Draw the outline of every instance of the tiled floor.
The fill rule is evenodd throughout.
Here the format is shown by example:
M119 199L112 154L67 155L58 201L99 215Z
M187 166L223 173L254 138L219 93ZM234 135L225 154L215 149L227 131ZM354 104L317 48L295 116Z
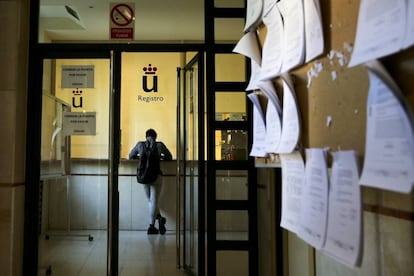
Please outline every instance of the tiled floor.
M107 239L105 231L94 231L85 233L93 235L93 241L88 241L88 236L83 236L51 235L49 241L42 237L39 246L39 275L47 275L46 271L49 267L52 273L49 275L65 276L101 276L106 275L106 271ZM146 231L120 231L119 236L119 276L150 276L154 275L161 276L179 276L186 275L182 270L176 269L176 243L175 232L168 232L164 235L147 235Z

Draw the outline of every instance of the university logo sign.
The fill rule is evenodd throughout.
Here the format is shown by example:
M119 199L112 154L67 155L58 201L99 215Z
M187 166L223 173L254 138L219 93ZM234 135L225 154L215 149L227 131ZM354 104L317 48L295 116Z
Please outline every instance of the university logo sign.
M146 94L142 95L138 95L138 101L143 102L160 102L164 101L164 97L160 96L155 96L157 95L152 93L158 93L158 79L157 72L158 68L150 64L147 66L143 67L143 69L142 69L144 73L142 77L142 86L143 92Z
M83 100L82 95L83 91L76 88L76 90L73 90L72 93L73 94L72 101L72 106L75 108L82 108L83 106Z

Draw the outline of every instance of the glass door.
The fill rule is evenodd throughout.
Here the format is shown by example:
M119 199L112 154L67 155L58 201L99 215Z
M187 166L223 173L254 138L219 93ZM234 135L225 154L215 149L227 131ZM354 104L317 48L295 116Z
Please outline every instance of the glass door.
M180 88L180 114L181 118L179 128L179 132L182 137L178 139L182 144L182 155L183 159L181 163L183 176L182 190L183 222L183 228L181 232L183 238L182 245L183 267L194 275L200 275L200 270L203 266L203 252L204 248L202 243L204 234L203 226L204 198L203 186L204 186L203 176L204 158L204 154L202 139L204 121L203 108L203 98L202 93L203 89L202 70L202 65L201 54L197 54L183 69L183 84Z
M108 236L108 198L110 191L108 187L109 180L110 140L109 130L110 114L111 68L110 59L43 59L43 66L41 129L41 147L39 200L40 210L39 226L38 275L74 275L87 265L87 270L93 274L106 275L107 252L106 248Z

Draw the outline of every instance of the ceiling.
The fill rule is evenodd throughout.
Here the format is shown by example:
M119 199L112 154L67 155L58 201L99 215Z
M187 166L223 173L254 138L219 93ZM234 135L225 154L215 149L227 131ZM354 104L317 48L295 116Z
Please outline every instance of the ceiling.
M140 0L121 2L106 0L40 0L39 42L58 42L79 41L98 42L111 40L110 35L111 10L114 4L125 3L134 3L134 13L135 17L134 30L134 42L147 42L168 41L176 43L200 42L204 40L204 0ZM216 20L216 41L237 41L243 36L243 19L228 19L226 20ZM231 7L241 6L237 3L245 0L215 0Z

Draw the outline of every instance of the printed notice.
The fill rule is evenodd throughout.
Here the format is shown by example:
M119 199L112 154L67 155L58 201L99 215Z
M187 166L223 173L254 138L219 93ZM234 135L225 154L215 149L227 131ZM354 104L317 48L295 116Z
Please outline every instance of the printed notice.
M276 107L274 102L269 100L267 104L266 115L266 148L267 152L272 153L276 153L280 142L281 132L281 115L277 105Z
M360 261L361 243L361 194L360 187L358 183L359 173L356 151L341 151L332 153L333 159L332 171L330 184L329 203L329 211L326 242L323 251L329 256L351 267L358 266Z
M361 185L374 187L404 193L410 193L414 184L414 149L413 118L405 103L401 93L395 85L391 83L387 77L383 75L380 76L381 70L376 68L373 63L368 70L370 84L367 107L367 124L364 165L360 182Z
M253 104L253 143L251 151L249 156L260 157L265 157L267 156L265 140L266 134L266 130L264 114L259 101L257 93L251 93L247 96Z
M362 0L360 4L357 27L355 42L355 46L353 51L351 59L348 65L350 67L394 53L402 49L405 38L407 20L406 19L406 12L407 8L406 4L407 0L396 0L392 1L386 0Z
M282 55L283 56L282 67L282 72L286 72L303 63L305 56L305 30L304 23L303 0L283 0L278 2L278 6L283 18L284 26L284 35Z
M282 212L280 226L292 232L297 234L301 209L302 193L304 182L305 167L302 155L297 151L290 154L281 154L280 157L282 169Z
M267 15L263 17L263 22L267 28L266 37L264 41L263 50L262 62L260 76L261 80L268 80L273 78L279 75L282 67L282 62L283 32L283 20L277 5L274 5Z
M319 250L323 247L325 241L328 210L328 174L326 156L326 151L323 149L306 149L305 182L302 198L299 232L297 235L314 247Z
M320 9L319 0L309 0L304 2L305 24L305 34L306 41L305 45L306 47L306 56L305 61L308 62L323 53L324 47L324 43L322 23L322 19Z
M73 65L75 66L67 65L62 65L61 70L62 68L61 88L94 88L94 65Z
M62 124L63 128L62 131L63 135L67 136L76 135L96 135L96 112L63 112L63 120Z
M282 78L283 80L283 102L282 125L282 130L279 147L276 153L291 153L296 147L298 143L300 135L300 128L299 111L293 86L290 76L287 74L283 74Z

